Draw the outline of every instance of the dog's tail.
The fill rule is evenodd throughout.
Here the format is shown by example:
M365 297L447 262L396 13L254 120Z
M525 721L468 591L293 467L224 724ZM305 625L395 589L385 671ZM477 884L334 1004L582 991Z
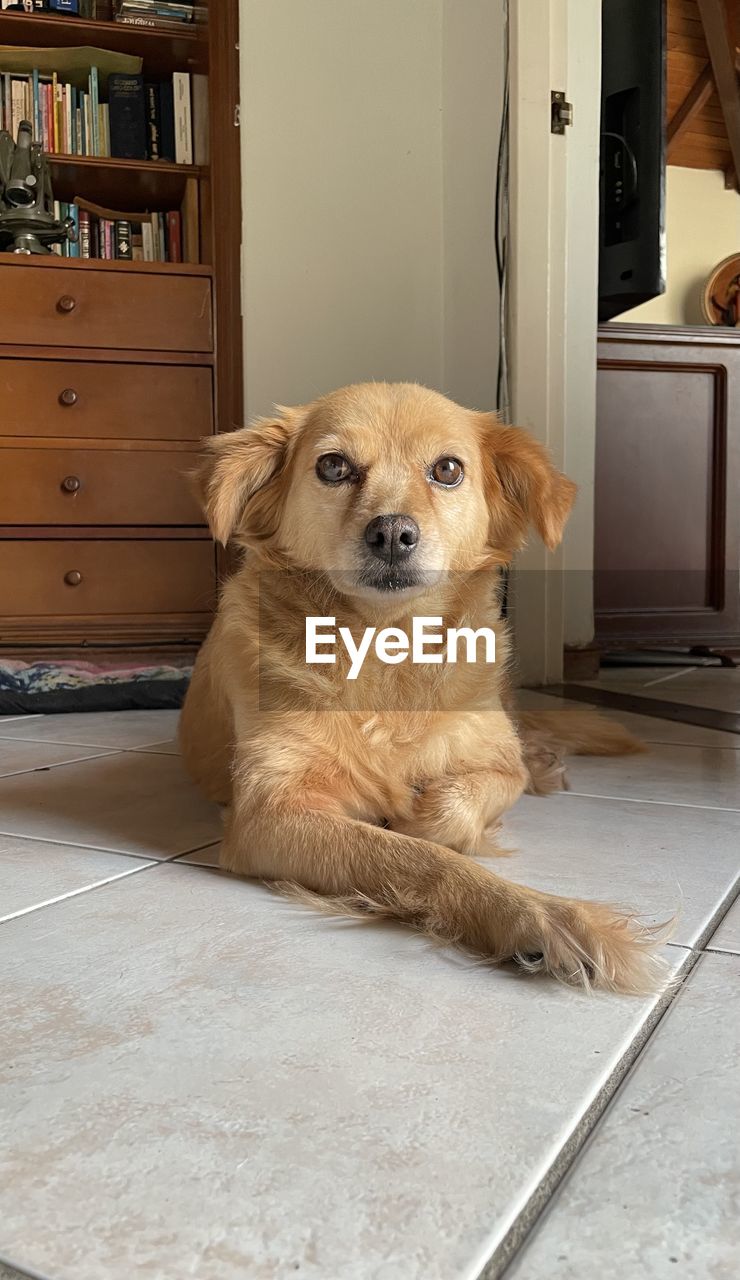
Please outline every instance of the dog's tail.
M551 711L516 712L516 718L521 735L525 742L546 746L558 753L605 756L635 754L646 751L647 747L622 725L591 709L556 709Z

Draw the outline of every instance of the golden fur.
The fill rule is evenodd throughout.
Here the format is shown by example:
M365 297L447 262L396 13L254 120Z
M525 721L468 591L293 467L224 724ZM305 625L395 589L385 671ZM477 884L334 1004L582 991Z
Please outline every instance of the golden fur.
M550 549L558 545L576 488L553 467L544 449L522 430L501 425L495 415L469 412L430 390L410 384L364 384L341 389L310 405L280 410L275 418L207 441L198 480L204 508L216 539L237 542L245 551L241 566L225 586L212 630L199 655L181 721L184 763L208 796L228 806L221 865L239 874L271 880L332 911L389 915L495 962L514 957L526 968L544 970L564 981L634 992L654 990L663 971L655 950L661 933L638 925L632 917L604 904L565 899L513 884L466 855L500 852L492 836L500 817L526 789L542 793L562 785L562 750L616 753L640 748L626 731L591 712L516 716L506 684L507 638L499 616L498 577L533 526ZM408 628L412 615L443 616L445 626L496 627L497 663L384 666L370 653L357 681L346 680L347 662L338 650L336 665L306 666L304 646L305 616L334 616L355 635L369 625ZM413 557L418 580L410 588L378 590L363 577L365 526L381 513L406 513L422 531ZM327 486L316 475L317 458L339 452L355 466L354 482ZM430 467L443 455L464 463L465 479L456 489L430 483Z

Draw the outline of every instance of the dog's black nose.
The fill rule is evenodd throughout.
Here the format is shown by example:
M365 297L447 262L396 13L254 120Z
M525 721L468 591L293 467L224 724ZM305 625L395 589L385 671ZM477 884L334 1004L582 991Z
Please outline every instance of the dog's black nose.
M365 540L372 554L387 564L394 564L409 558L418 543L420 531L416 522L408 515L395 513L378 516L367 525L365 532Z

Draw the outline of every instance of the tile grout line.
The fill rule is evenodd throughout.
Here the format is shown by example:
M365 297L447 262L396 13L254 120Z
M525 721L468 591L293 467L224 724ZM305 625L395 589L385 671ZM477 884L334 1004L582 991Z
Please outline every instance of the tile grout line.
M62 768L69 764L82 763L89 761L96 760L123 753L117 749L96 748L97 754L76 757L43 765L37 765L30 768L14 770L8 773L0 773L0 782L6 779L38 772L46 772L52 769ZM29 740L5 739L0 739L0 741L27 741ZM65 746L74 744L54 744L43 745ZM42 745L35 741L34 741L34 745ZM88 750L91 748L82 748Z
M694 949L705 951L712 949L708 946L718 928L740 897L740 874L716 908L694 945Z
M0 918L0 925L63 901L80 896L141 872L174 862L181 858L211 846L212 841L205 845L160 859L144 861L142 856L143 865L94 882L53 898L42 901ZM69 846L86 850L87 846ZM111 852L107 850L98 850L105 852Z
M637 687L645 688L649 688L655 685L669 681L698 670L698 668L692 667L686 667L675 671L644 683Z
M220 842L223 837L222 832L213 838L201 844L181 850L176 853L157 858L151 854L141 853L102 846L84 844L69 840L61 840L50 837L0 830L0 837L5 837L55 845L86 851L101 852L147 861L164 862L202 850Z
M740 897L740 876L738 876L692 945L673 943L667 945L686 952L685 958L679 966L673 984L656 1003L594 1099L563 1144L512 1225L475 1280L497 1280L502 1277L536 1227L591 1135L596 1133L601 1120L643 1052L648 1046L662 1019L672 1006L696 966L705 954L723 954L706 947L716 930Z
M19 1280L52 1280L52 1278L45 1273L40 1272L29 1265L17 1263L10 1260L9 1256L0 1251L0 1265L7 1267L11 1272L15 1272L19 1275Z
M679 965L669 987L658 999L641 1024L632 1040L557 1152L544 1174L500 1242L475 1274L471 1273L470 1280L503 1280L507 1269L521 1250L556 1193L624 1082L648 1045L661 1022L673 1005L690 975L706 952L684 947L686 957Z
M723 812L740 813L740 808L717 805L703 805L694 803L671 800L662 800L614 795L607 795L599 793L584 793L573 790L567 790L556 794L564 797L573 796L583 798L625 802L626 803L661 805L671 807L679 807Z
M0 925L32 913L36 911L81 895L93 890L129 877L158 864L159 863L149 861L140 866L136 866L89 884L20 909L5 916L0 917Z
M109 746L97 743L68 742L64 740L51 740L47 737L37 739L33 737L16 735L5 736L0 731L0 742L19 742L34 743L38 745L52 745L91 748L114 753L123 753L140 750L146 751L148 747L159 745L163 742L169 742L173 739L157 739L149 743L139 745L135 747Z

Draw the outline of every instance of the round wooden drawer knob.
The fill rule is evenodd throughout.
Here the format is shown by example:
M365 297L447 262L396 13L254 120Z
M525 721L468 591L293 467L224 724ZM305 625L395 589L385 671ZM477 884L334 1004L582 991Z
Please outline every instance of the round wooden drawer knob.
M79 585L82 580L82 576L80 572L76 570L71 570L64 574L64 583L72 587Z
M63 295L58 299L57 306L57 310L63 314L68 314L74 311L76 304L75 298L70 295Z
M81 486L81 480L76 476L71 475L64 478L61 484L61 487L64 492L72 494L77 492Z
M59 401L62 406L72 406L77 402L78 396L77 392L71 388L66 388L59 394Z

